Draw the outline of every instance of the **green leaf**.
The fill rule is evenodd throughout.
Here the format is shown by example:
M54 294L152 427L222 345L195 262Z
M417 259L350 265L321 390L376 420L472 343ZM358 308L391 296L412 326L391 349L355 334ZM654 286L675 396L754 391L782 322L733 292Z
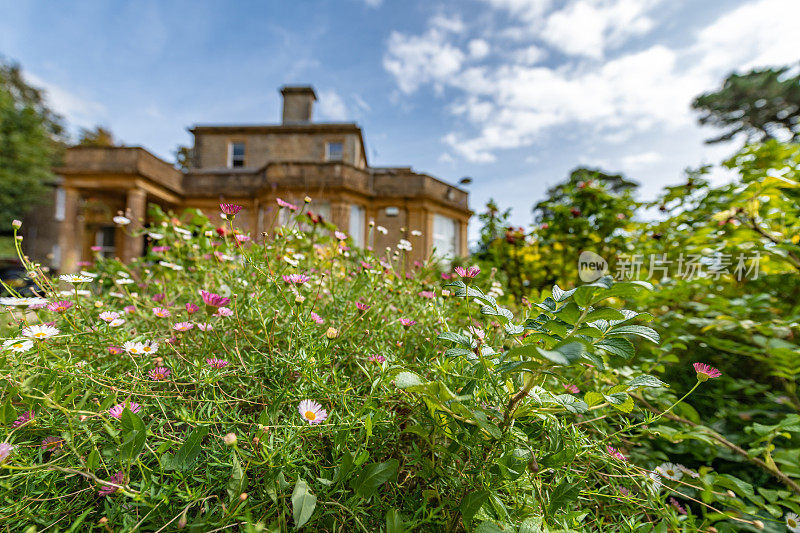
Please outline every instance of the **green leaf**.
M146 428L141 418L125 406L120 418L123 430L123 441L120 450L121 457L126 460L130 460L138 456L144 447L146 439Z
M587 314L585 318L585 322L592 322L596 320L620 320L625 318L625 315L617 309L609 307L595 309Z
M397 374L394 381L396 386L401 389L406 389L406 388L418 385L422 385L423 381L415 373L409 372L404 371Z
M487 500L490 495L490 492L486 490L479 490L481 491L472 492L465 495L459 506L465 525L468 527L475 515Z
M241 463L235 451L234 450L232 458L233 464L230 480L227 485L227 490L231 503L238 499L241 494L245 491L247 484L247 478L246 474L242 468Z
M483 521L476 529L476 533L510 533L514 531L513 528L508 528L502 525L489 521Z
M634 378L627 383L627 391L634 391L640 388L651 388L668 387L668 385L655 376L643 374Z
M552 295L553 299L557 302L561 302L565 300L571 296L577 289L573 289L565 291L556 284L553 286Z
M367 499L371 498L379 487L383 484L396 476L399 466L399 460L394 459L381 463L372 463L365 466L351 482L351 486L356 493L362 498Z
M387 510L386 517L386 529L387 533L404 533L405 529L402 518L398 510L394 508Z
M99 466L100 462L100 456L97 449L93 449L88 456L86 462L86 467L91 470L95 469Z
M633 344L627 339L623 337L618 337L614 338L610 338L602 339L594 343L593 346L600 348L607 352L625 359L629 359L635 355L635 349Z
M551 516L577 499L580 493L580 485L571 483L565 480L560 483L553 491L550 495L548 506L548 512Z
M183 444L175 454L167 460L166 468L177 470L186 471L192 467L201 450L202 441L208 432L208 426L198 426L191 432Z
M14 408L10 396L3 405L2 410L0 410L0 416L4 425L10 425L16 420L17 416L16 411Z
M553 350L538 349L539 354L546 359L556 364L566 366L570 365L582 358L586 352L586 348L583 343L576 341L571 341L554 347Z
M560 319L572 325L576 324L581 314L581 310L574 302L570 302L558 309L555 314Z
M623 325L614 327L607 333L608 336L635 335L642 337L656 344L660 342L659 334L653 329L649 327L640 325Z
M452 332L442 332L436 337L440 340L449 341L457 344L462 346L466 348L472 348L472 340L468 337L464 335L458 333Z
M444 357L461 357L474 358L476 357L475 353L471 350L463 348L448 348L444 353Z
M293 491L291 499L293 512L293 517L295 524L295 528L299 529L305 525L312 516L316 506L317 501L317 497L311 493L307 483L302 479L298 479Z

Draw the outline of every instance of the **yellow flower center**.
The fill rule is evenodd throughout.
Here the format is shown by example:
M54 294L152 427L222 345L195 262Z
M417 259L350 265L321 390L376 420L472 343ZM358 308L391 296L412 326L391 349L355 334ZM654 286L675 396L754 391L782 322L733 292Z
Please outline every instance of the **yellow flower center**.
M791 526L792 528L797 526L797 522L796 521L792 519L788 519L787 522L790 528Z
M38 338L42 338L46 337L46 333L44 332L38 332L34 334L34 337Z
M315 412L311 411L306 411L305 413L305 417L309 420L313 421L314 420L317 418Z

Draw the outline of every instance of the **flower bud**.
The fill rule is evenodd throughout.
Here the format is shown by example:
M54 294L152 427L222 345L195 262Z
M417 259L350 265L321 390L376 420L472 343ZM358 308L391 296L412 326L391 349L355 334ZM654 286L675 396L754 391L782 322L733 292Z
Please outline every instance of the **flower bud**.
M298 294L295 298L295 303L300 304L302 304L305 300L306 298L303 296Z
M305 196L304 199L304 201L306 204L311 203L312 199L308 196Z
M339 333L337 329L332 327L329 327L326 332L326 337L331 340L332 340L338 337Z
M18 229L21 227L22 223L20 220L15 219L12 223L13 228Z
M766 527L765 526L763 522L759 520L755 520L753 523L753 525L756 529L761 530L762 530Z
M246 493L241 493L239 497L240 501L244 502L248 498L248 494Z
M226 445L231 446L236 444L237 442L237 436L233 433L228 433L223 437L223 441Z

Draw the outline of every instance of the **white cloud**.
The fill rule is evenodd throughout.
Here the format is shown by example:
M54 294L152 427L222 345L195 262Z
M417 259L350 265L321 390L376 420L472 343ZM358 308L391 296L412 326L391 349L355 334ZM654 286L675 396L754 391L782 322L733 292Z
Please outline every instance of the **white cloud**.
M384 68L395 77L402 92L407 93L412 93L421 85L432 81L439 87L442 80L460 71L462 65L465 59L464 53L458 48L448 42L447 32L437 27L432 27L424 34L417 36L410 36L397 32L392 32L388 42L388 51L383 60Z
M518 17L523 20L528 22L535 21L544 15L545 12L551 7L552 0L483 0L494 8L506 10L513 16Z
M558 31L579 31L582 8L601 14L595 30L582 41L561 44L562 50L577 54L554 66L539 64L537 38L530 37L506 54L505 62L469 60L459 47L465 38L430 27L420 35L392 34L383 64L396 79L401 92L409 94L428 83L438 90L451 87L459 95L448 110L473 126L472 131L459 121L459 130L444 135L441 141L457 155L470 162L494 162L499 150L531 146L557 126L605 145L624 142L635 136L678 131L696 124L689 106L693 97L718 85L722 77L734 69L766 64L783 64L797 60L800 39L794 26L800 18L800 3L792 0L760 0L734 9L693 35L686 37L687 45L671 48L655 41L631 51L618 51L612 59L603 59L605 52L622 44L627 38L647 31L653 24L646 14L659 0L591 0L568 3L563 9L546 14L549 2L518 0L484 0L519 17L546 16L545 27L550 27L549 39L555 43ZM489 47L494 50L509 47L485 35ZM573 14L576 18L574 30L559 26ZM632 158L627 163L645 165L647 160Z
M383 2L383 0L364 0L365 5L366 5L371 8L377 8L381 6Z
M429 22L431 28L440 30L456 34L459 34L464 32L466 28L462 18L458 15L446 16L442 14L439 14L432 17Z
M105 122L107 118L106 108L103 104L83 97L73 93L26 70L23 75L30 84L44 90L46 100L53 111L63 116L73 125L85 127L91 127Z
M653 28L655 22L645 14L661 0L583 0L570 2L564 9L554 12L547 18L540 36L550 45L567 54L585 56L597 59L602 58L606 50L623 44L629 37L641 35Z
M340 121L346 120L350 118L346 104L339 94L332 90L324 90L319 92L318 103L318 109L321 117L329 120Z
M490 52L490 48L489 44L486 40L482 39L472 39L468 44L469 55L473 59L479 60L485 58Z
M623 169L628 171L641 169L641 168L653 165L664 160L664 156L658 152L652 151L624 156L621 160L621 165Z

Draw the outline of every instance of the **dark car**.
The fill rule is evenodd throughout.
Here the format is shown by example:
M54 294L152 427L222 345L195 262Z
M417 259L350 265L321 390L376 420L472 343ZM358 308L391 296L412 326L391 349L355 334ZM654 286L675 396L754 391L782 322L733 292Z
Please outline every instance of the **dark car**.
M0 279L3 283L0 287L0 296L7 296L14 295L5 286L9 287L21 296L34 296L36 287L34 283L28 276L27 271L19 261L15 260L0 260Z

